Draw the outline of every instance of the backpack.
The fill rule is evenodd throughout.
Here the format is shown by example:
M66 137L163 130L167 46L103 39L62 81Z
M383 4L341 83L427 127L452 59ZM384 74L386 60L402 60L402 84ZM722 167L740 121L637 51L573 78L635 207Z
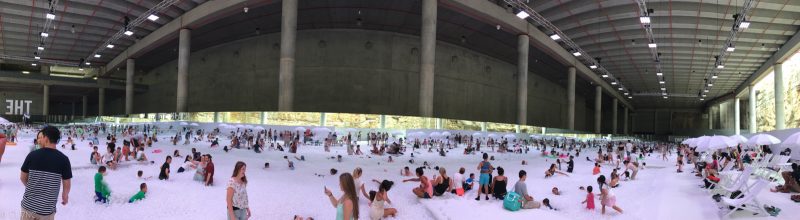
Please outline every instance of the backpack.
M506 210L513 211L517 211L521 208L522 204L520 200L521 196L515 192L509 192L505 197L503 201L503 206Z

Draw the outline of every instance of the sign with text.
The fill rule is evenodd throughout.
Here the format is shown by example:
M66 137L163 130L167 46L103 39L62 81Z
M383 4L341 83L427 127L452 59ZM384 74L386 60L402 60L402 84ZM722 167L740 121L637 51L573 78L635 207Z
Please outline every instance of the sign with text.
M18 100L8 99L6 100L5 100L7 107L6 105L6 110L5 114L10 115L17 115L30 114L30 108L32 101L33 100Z

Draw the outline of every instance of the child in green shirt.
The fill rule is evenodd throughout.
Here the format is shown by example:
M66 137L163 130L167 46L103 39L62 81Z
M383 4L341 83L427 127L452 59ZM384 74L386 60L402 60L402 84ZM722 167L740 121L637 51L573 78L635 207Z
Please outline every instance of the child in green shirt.
M107 203L110 195L110 190L107 184L103 179L103 178L106 174L106 167L101 165L98 169L98 173L96 173L94 177L96 198L95 202Z
M141 183L140 186L140 191L133 196L129 201L129 203L132 203L136 201L144 199L147 191L147 187L146 183Z

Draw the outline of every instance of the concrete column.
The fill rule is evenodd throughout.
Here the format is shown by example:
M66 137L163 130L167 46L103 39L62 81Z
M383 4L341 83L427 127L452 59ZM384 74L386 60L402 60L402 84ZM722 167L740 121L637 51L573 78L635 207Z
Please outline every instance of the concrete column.
M103 116L104 114L105 96L105 88L100 87L98 91L98 116Z
M442 120L440 118L436 118L435 121L435 128L438 129L442 129Z
M419 112L421 117L432 117L433 113L434 87L434 77L436 37L437 4L437 0L423 0L422 5L421 44L419 85L420 89L419 96Z
M775 98L774 96L775 102L775 129L780 130L785 129L784 101L784 86L783 80L784 80L782 67L783 63L775 63L773 69L774 67L774 90Z
M187 100L188 102L188 76L189 72L190 40L191 31L188 29L181 29L179 35L178 63L177 89L176 112L188 112Z
M279 74L278 111L293 111L294 86L295 52L297 21L297 16L298 0L284 0L282 3L281 46L279 66Z
M70 103L72 104L71 108L72 106L71 110L71 114L70 115L74 117L74 116L76 112L76 104L74 101Z
M756 111L756 93L753 85L750 85L748 89L749 89L749 107L748 115L749 123L749 130L751 134L753 134L757 132Z
M49 115L49 85L45 85L47 84L43 85L43 110L42 115Z
M260 112L260 124L265 124L266 122L266 112Z
M596 86L595 108L595 128L594 132L597 134L601 134L601 114L602 108L601 110L602 100L602 87L600 86Z
M127 59L126 72L126 88L125 93L126 91L125 102L125 114L128 115L132 114L133 107L134 83L133 85L134 76L135 60L133 59Z
M482 122L481 125L481 131L485 132L486 130L487 132L487 122Z
M734 128L736 136L741 134L741 128L740 123L741 125L740 118L740 98L736 97L734 100Z
M528 66L529 44L529 35L518 35L518 64L517 73L518 77L517 94L518 113L517 118L517 124L523 125L527 124L527 109L528 87Z
M520 133L521 127L518 123L516 126L515 124L515 133Z
M219 123L219 112L214 112L213 117L214 124L215 123Z
M85 117L87 116L88 102L88 97L86 96L82 96L82 117L86 118Z
M325 112L322 112L320 116L320 126L326 126L325 124L326 116Z
M623 128L623 134L624 134L628 135L629 133L628 127L629 113L629 109L628 107L624 107L624 111Z
M385 129L385 125L386 119L385 115L380 115L380 127L381 129Z
M712 106L708 108L708 116L709 122L708 120L709 126L709 130L713 130L713 106Z
M618 129L617 131L618 125L618 99L615 98L611 101L613 101L612 108L612 134L618 134Z
M567 91L567 95L568 105L567 114L568 122L567 127L571 130L575 130L575 99L576 71L576 67L568 67Z

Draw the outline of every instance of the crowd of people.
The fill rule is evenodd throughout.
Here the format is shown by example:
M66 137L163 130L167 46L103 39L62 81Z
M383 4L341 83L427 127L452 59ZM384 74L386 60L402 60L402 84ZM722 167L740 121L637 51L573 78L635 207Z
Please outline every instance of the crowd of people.
M625 190L621 184L636 184L639 172L647 167L646 159L652 154L659 154L664 161L674 152L678 155L675 165L680 174L688 164L693 168L692 173L701 178L707 188L719 182L719 173L728 170L743 170L746 164L751 163L763 150L748 150L741 147L704 154L691 147L684 145L622 141L586 141L550 139L532 139L484 138L458 134L437 138L395 138L388 133L369 132L362 141L360 132L340 136L331 132L319 139L322 146L327 153L330 147L338 145L346 148L350 155L361 156L359 140L371 147L369 154L376 156L389 155L389 162L393 162L392 157L406 156L409 152L426 148L430 152L437 151L442 157L455 148L464 147L464 154L483 152L473 171L464 167L432 166L426 162L415 168L405 167L399 172L403 183L410 182L419 183L409 193L420 199L464 197L473 192L476 200L500 200L508 210L545 208L558 211L554 203L560 202L561 190L556 186L551 187L552 196L535 196L528 192L529 173L524 169L496 166L492 154L519 153L524 154L532 150L537 151L549 162L543 178L569 178L577 168L574 161L582 152L593 166L584 168L597 178L579 188L586 196L582 203L589 212L595 212L595 201L599 202L599 213L606 214L607 208L621 214L623 210L617 202L616 190ZM147 155L147 148L158 141L159 128L155 126L100 126L70 126L60 129L50 126L42 127L34 141L34 146L22 165L21 179L26 189L22 203L22 215L28 219L45 219L53 217L60 189L62 205L68 204L72 176L70 160L55 146L64 137L68 138L62 148L75 150L75 140L88 140L92 150L88 164L98 167L94 179L95 203L114 203L111 189L106 181L107 174L125 166L155 164L153 154L162 153L151 151L151 159ZM220 138L231 140L229 144L222 147L225 151L246 149L259 153L274 151L297 154L298 147L315 142L315 135L310 129L293 131L241 129L224 132L220 128L210 130L182 128L175 128L177 135L165 138L176 145L182 141L184 145L206 142L210 148L220 147ZM336 211L336 219L359 219L359 199L364 199L369 207L368 219L380 219L397 216L400 210L393 206L389 193L395 183L387 179L362 180L365 171L358 166L353 171L339 174L339 198L326 185L323 191ZM214 186L214 164L212 154L203 154L194 147L184 156L178 149L165 157L158 169L158 181L168 181L181 177L172 174L194 171L193 180L205 186ZM246 163L237 161L226 187L226 214L229 219L248 219L252 214L248 201L247 188ZM781 173L786 182L772 190L778 192L800 192L800 168L793 164L793 170ZM136 179L141 181L136 194L125 196L125 203L133 203L145 199L148 194L146 181L153 176L145 176L143 170L138 170ZM305 161L305 156L283 156L290 171L295 169L294 161ZM0 137L0 159L9 134L7 129ZM106 135L104 154L98 151L100 144L97 136ZM506 170L519 178L513 186L506 175ZM414 154L410 153L409 164L414 164ZM342 155L330 158L342 162ZM178 160L177 169L173 169L173 160ZM294 219L311 219L297 215ZM331 169L331 175L337 175L336 169ZM120 138L123 146L117 146ZM263 167L269 170L269 162ZM528 165L524 159L521 166Z

